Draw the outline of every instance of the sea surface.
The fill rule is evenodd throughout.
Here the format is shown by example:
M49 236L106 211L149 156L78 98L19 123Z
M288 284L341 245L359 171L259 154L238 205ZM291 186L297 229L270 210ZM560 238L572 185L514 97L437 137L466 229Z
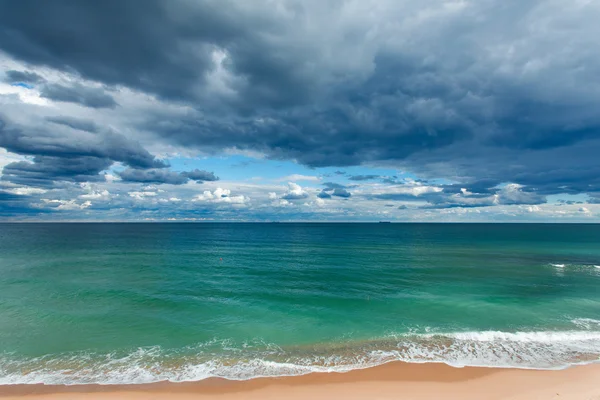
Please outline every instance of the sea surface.
M600 225L532 224L328 224L307 223L237 224L232 223L160 224L77 223L71 224L0 224L0 384L40 383L55 384L123 384L162 381L194 381L216 376L232 379L305 374L314 371L346 371L398 360L417 363L442 362L450 365L554 369L600 361Z

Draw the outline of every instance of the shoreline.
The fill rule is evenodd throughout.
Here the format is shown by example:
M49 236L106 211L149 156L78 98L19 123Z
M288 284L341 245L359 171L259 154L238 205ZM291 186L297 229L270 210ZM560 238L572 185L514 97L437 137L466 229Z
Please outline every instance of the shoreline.
M313 373L299 376L258 378L242 381L234 381L221 378L209 378L202 381L177 383L163 382L144 384L110 385L54 385L32 384L0 386L0 400L74 400L83 397L93 400L148 399L215 399L226 400L249 399L273 399L286 398L286 400L343 398L348 399L389 399L393 398L414 399L510 399L514 400L537 399L571 399L600 400L600 364L590 364L559 370L544 370L474 367L457 368L444 364L430 363L418 364L399 362L391 362L383 365L346 372Z

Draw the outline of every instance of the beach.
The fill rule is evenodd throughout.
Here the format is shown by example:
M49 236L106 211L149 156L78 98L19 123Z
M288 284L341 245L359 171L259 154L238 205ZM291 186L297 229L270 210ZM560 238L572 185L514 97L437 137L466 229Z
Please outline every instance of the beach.
M84 398L89 400L120 399L211 399L227 400L248 399L285 399L289 400L312 399L453 399L460 400L503 399L520 400L549 399L593 400L600 399L600 365L577 366L562 370L528 370L470 367L456 368L443 364L412 364L396 362L376 367L344 373L315 373L302 376L273 378L260 378L244 381L232 381L216 378L210 378L200 382L178 383L161 383L138 385L77 385L71 386L53 385L10 385L0 387L0 397L4 400L72 400Z
M600 81L595 80L600 64L600 1L411 0L265 0L243 1L195 0L0 0L0 400L214 399L219 400L473 399L600 399Z

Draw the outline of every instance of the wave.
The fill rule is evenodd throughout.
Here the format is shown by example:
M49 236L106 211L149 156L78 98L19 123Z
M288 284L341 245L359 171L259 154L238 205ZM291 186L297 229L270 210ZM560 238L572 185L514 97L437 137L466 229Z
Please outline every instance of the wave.
M576 318L571 320L572 323L579 328L582 328L588 330L595 330L600 331L600 320L598 320L590 318Z
M333 343L310 346L282 347L262 342L237 344L226 340L216 340L183 349L164 349L158 346L136 349L130 352L102 354L90 353L73 353L32 358L22 358L10 353L0 356L0 384L132 384L166 381L176 382L197 381L213 377L242 380L264 377L303 375L314 372L345 372L397 361L413 363L445 363L456 367L471 366L535 369L560 369L575 365L600 362L600 331L580 330L574 331L504 332L494 331L415 334L399 334L362 342ZM600 328L600 320L580 319L572 322L580 328Z
M599 269L600 269L600 265L590 264L581 264L573 263L575 264L563 263L549 263L549 265L553 267L562 269L565 268L586 269L592 268Z

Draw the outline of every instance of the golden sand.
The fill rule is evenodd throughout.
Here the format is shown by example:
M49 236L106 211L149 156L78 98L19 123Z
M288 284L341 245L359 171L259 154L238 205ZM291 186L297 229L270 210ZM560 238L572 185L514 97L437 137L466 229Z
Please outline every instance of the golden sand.
M455 368L441 364L417 364L392 363L376 367L344 373L316 373L297 377L263 378L246 381L229 381L221 379L208 379L202 382L186 383L161 383L142 385L92 385L70 386L20 385L0 387L0 400L16 399L25 400L64 400L87 399L91 400L142 399L173 399L177 400L198 399L238 400L279 399L287 400L348 399L435 399L466 400L501 399L522 400L555 399L600 400L600 365L587 365L556 371L479 368Z

